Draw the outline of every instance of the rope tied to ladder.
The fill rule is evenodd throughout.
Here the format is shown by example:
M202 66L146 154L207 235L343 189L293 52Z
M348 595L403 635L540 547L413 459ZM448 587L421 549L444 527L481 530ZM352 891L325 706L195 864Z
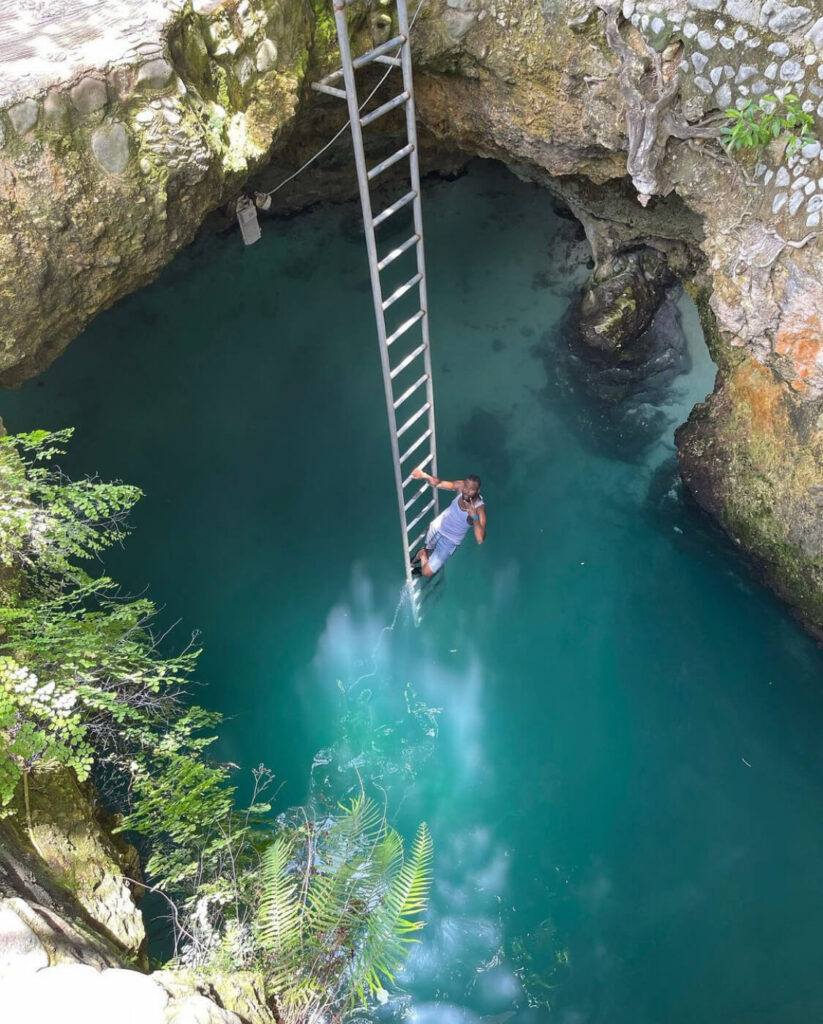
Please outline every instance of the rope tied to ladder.
M329 149L348 129L351 123L349 119L344 124L327 143L294 172L269 191L256 193L254 197L260 196L261 200L257 202L258 208L268 209L271 204L261 205L264 201L263 197L269 198L296 178ZM360 106L361 111L365 108L384 83L394 68L389 67ZM409 23L409 33L410 33L426 0L420 0ZM400 52L399 46L394 56Z

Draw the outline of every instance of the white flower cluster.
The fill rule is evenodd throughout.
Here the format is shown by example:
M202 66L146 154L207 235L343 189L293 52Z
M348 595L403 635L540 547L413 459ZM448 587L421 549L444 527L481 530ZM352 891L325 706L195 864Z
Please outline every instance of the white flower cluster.
M4 659L4 663L0 663L0 677L11 691L18 695L26 697L33 703L39 704L57 717L67 718L77 704L77 695L74 691L56 692L56 686L53 681L40 685L37 675L26 667L17 665L9 659Z

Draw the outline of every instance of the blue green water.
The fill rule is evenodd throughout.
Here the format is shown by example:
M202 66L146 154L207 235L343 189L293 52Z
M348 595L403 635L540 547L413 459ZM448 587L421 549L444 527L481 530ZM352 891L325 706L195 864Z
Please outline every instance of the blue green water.
M43 378L0 398L8 428L77 426L68 469L136 482L147 494L134 515L136 533L108 564L131 593L148 589L183 642L197 628L205 647L198 700L228 713L220 754L249 768L264 760L277 772L282 806L305 799L311 785L343 792L361 776L387 798L391 816L408 833L424 818L433 831L438 859L429 926L401 984L408 997L385 1010L427 1024L463 1024L516 1011L518 1021L556 1020L566 1024L808 1024L823 1017L820 857L823 848L820 651L683 498L673 465L673 429L713 384L714 372L688 299L663 308L653 373L634 383L588 370L568 351L566 311L589 256L572 223L555 215L548 195L485 163L457 182L428 187L425 204L441 473L481 473L490 518L486 545L467 541L448 565L442 592L417 631L401 609L391 632L402 581L398 527L365 260L355 207L324 208L285 223L265 223L263 241L246 251L236 237L203 240L180 255L157 282L100 317Z

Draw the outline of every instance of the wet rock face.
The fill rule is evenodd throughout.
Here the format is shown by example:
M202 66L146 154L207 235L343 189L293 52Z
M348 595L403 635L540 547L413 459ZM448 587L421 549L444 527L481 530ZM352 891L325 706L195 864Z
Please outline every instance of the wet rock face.
M647 345L644 336L664 297L666 289L674 280L665 260L652 249L620 254L598 269L584 291L580 304L579 327L582 342L602 358L615 364L640 361L647 355Z
M794 606L814 633L823 639L823 458L823 422L816 410L786 388L771 370L746 357L720 377L718 387L708 401L698 406L676 434L681 474L700 505L719 521L742 549L752 555L765 574L765 581L783 598Z

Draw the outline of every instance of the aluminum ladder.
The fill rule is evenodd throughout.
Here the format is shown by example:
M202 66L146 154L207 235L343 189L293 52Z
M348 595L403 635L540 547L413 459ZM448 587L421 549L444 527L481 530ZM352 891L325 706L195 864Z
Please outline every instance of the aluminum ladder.
M353 60L351 53L346 8L359 0L334 0L334 12L342 67L311 86L315 90L347 101L362 211L391 442L406 577L415 624L419 624L423 598L430 584L412 576L410 560L425 536L428 519L439 511L439 494L424 481L414 480L410 474L416 466L427 467L430 473L437 475L436 437L425 266L420 181L408 16L406 0L396 0L398 34ZM405 110L406 141L391 156L368 168L362 131L399 107ZM402 91L364 115L358 96L355 71L373 63L402 71ZM409 168L410 190L375 216L372 209L371 184L387 169L407 158ZM403 242L382 253L376 229L410 204L413 217L412 233ZM404 283L385 294L383 273L406 253L415 271ZM396 302L416 289L418 298L416 311L400 323L387 325L387 315ZM419 341L410 341L419 328ZM389 83L397 76L387 73Z

